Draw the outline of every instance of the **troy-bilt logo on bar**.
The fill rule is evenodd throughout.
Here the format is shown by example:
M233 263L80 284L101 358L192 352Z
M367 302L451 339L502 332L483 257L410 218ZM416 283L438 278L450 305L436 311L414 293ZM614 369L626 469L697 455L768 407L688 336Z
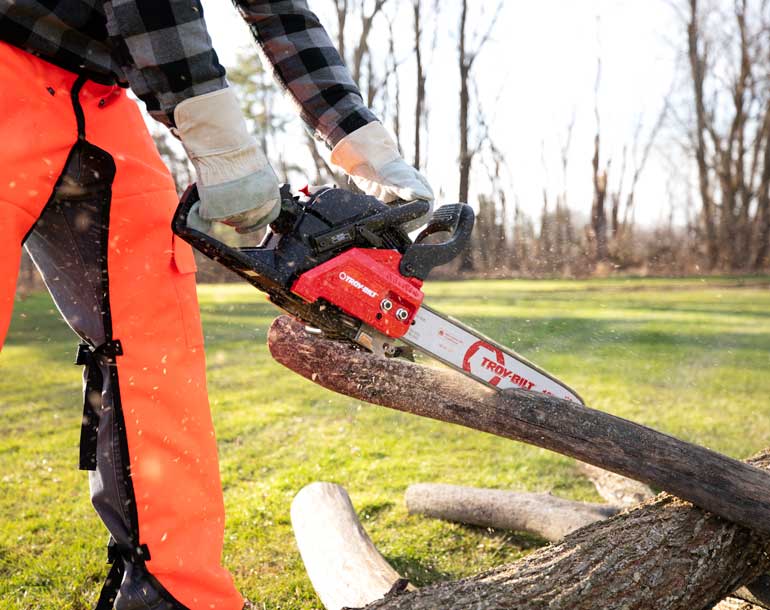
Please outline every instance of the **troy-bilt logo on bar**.
M378 295L378 293L354 278L348 275L346 272L343 271L339 273L339 279L364 293L366 295L372 298L376 298Z
M473 361L474 368L480 366L482 370L488 371L493 373L493 377L487 382L494 386L498 386L503 379L507 380L516 385L526 390L531 390L535 384L531 381L509 369L505 365L505 356L502 351L483 341L476 341L466 352L463 361L463 369L468 372L472 372L471 367ZM484 351L489 352L495 359L483 355ZM481 357L479 362L477 354Z

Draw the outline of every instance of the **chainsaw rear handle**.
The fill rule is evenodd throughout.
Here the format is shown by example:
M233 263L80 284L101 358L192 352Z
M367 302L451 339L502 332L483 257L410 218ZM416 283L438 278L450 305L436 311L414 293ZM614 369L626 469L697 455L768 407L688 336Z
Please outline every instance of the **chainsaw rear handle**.
M173 232L208 257L237 273L253 284L258 277L262 290L280 289L283 277L276 268L275 255L272 249L261 247L253 247L239 248L230 246L210 235L192 228L188 224L188 219L191 209L199 200L197 186L194 182L186 190L182 196L172 221ZM286 216L286 210L296 205L287 188L282 186L281 191L282 200L288 198L291 202L283 201L281 215Z
M473 229L475 218L473 210L469 205L461 203L440 206L433 214L428 224L417 237L413 245L408 248L401 259L400 270L403 276L425 279L433 268L448 263L461 253L467 245ZM445 241L438 243L422 243L428 236L445 231L449 234Z

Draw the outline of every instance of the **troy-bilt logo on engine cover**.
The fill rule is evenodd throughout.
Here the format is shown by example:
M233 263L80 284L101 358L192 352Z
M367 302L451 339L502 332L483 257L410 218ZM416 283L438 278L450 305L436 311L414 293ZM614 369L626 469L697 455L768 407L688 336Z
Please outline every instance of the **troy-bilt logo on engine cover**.
M378 293L354 278L348 275L346 272L343 271L339 273L339 279L364 293L366 295L372 298L376 298L378 295Z
M494 360L486 356L481 357L480 367L484 370L492 372L495 375L488 381L492 386L498 386L502 380L507 380L511 383L527 390L531 390L535 384L529 380L506 367L505 356L502 351L483 341L477 341L467 350L463 360L463 369L471 373L471 361L481 349L490 352L494 355ZM477 366L478 358L473 364Z

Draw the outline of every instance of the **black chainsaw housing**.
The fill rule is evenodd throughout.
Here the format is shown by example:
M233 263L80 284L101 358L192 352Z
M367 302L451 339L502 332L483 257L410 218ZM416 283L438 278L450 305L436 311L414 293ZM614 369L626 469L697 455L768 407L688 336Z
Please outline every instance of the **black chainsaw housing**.
M424 278L433 267L449 261L461 251L470 236L474 219L473 210L462 203L440 208L414 243L400 227L405 223L425 215L430 208L427 202L418 200L391 207L372 197L334 188L323 188L306 197L293 196L287 184L281 188L281 212L260 245L251 247L233 247L188 226L187 219L191 209L199 200L196 185L192 184L184 193L172 224L173 231L205 255L230 269L267 294L277 306L331 335L354 339L361 323L332 305L324 303L308 303L290 291L294 282L304 273L352 248L368 248L396 250L403 255L401 273L406 276ZM437 232L448 232L450 237L447 241L437 244L422 243L428 236Z

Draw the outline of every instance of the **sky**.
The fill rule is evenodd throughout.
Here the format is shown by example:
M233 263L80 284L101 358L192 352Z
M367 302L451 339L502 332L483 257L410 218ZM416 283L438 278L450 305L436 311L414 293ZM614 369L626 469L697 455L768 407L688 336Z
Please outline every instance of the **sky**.
M591 161L596 124L594 117L594 86L599 56L602 62L599 101L602 130L603 161L612 156L611 179L619 174L623 145L631 147L636 126L642 121L642 141L659 114L664 99L681 69L681 28L666 0L504 0L496 27L475 64L480 96L497 147L503 152L509 170L511 195L535 218L540 212L544 186L553 197L564 185L559 157L571 118L575 117L566 185L571 206L589 212L592 193ZM440 0L440 13L434 21L438 31L437 46L427 65L430 114L427 176L443 203L456 197L458 140L457 12L458 0ZM233 65L239 51L252 52L252 37L229 0L203 0L204 11L215 48L225 66ZM637 188L637 222L649 225L669 215L666 138L662 133ZM469 34L485 31L489 12L497 5L491 0L470 3ZM335 21L331 17L331 0L309 0L309 4L334 36ZM411 38L410 14L403 12L393 16L397 32L402 32L404 48ZM480 166L473 174L471 200L488 184ZM402 87L402 104L410 108L414 87ZM399 67L405 80L413 78L413 65L409 60ZM300 119L296 131L287 134L287 139L298 138Z

